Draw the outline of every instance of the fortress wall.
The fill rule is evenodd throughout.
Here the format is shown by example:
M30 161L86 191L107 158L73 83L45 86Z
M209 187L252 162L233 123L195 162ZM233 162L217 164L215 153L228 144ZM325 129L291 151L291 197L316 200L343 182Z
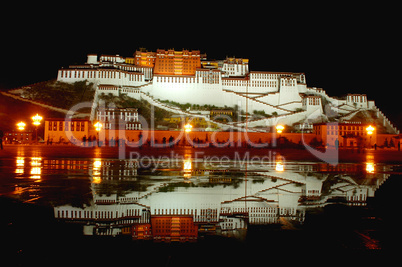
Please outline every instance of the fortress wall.
M108 130L100 134L100 138L107 138L109 141L113 136L113 139L120 138L130 141L132 145L138 144L140 133L142 134L143 142L147 140L156 140L161 146L164 136L167 144L170 136L172 136L179 145L189 145L189 141L198 138L201 142L205 142L208 138L208 142L219 142L223 143L227 142L236 143L242 143L248 140L254 144L265 143L275 143L278 137L285 137L294 143L298 143L302 140L303 136L306 143L310 142L316 135L308 133L309 134L291 133L284 133L280 134L274 133L240 132L219 132L193 131L188 134L181 131L172 131L130 130L122 131L120 137L118 131L119 130ZM94 132L89 135L96 136Z
M169 100L185 104L186 103L198 104L202 105L207 104L219 106L222 106L224 101L224 94L218 86L205 85L197 83L190 83L156 82L154 81L152 87L148 89L151 95L156 99Z
M286 86L281 86L280 90L279 99L279 104L283 104L296 101L301 101L301 96L300 98L299 92L296 86L290 86L284 85Z
M58 75L57 80L62 82L71 83L87 80L89 82L101 84L121 85L130 86L139 86L145 84L145 78L144 74L135 72L129 72L116 69L65 69L67 70L62 69L58 71Z

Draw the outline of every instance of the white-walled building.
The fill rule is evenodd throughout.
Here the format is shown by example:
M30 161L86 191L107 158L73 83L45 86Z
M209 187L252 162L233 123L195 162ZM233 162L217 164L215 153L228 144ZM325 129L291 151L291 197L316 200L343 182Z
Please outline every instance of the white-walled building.
M280 116L281 123L290 125L303 122L304 120L323 115L325 110L321 98L328 104L340 115L349 113L354 110L375 108L374 101L368 101L366 95L349 94L346 100L340 100L330 97L321 89L307 87L305 73L262 71L249 71L249 59L237 58L227 58L223 60L207 61L204 55L200 56L199 51L187 51L164 50L168 55L159 55L160 60L155 60L156 53L152 52L141 52L141 60L137 60L140 52L136 52L135 57L127 58L117 55L101 55L98 61L98 56L94 54L89 54L86 63L82 65L74 65L58 70L58 81L70 83L86 80L95 84L98 93L112 93L118 96L121 92L137 99L143 98L158 106L157 100L168 100L184 104L189 103L193 104L237 107L245 113L247 107L249 113L258 110L274 117ZM248 126L272 126L277 120L269 118L251 122ZM168 108L160 104L160 108Z
M322 114L323 112L322 107L321 96L313 95L309 95L304 97L303 96L302 104L302 108L306 110L310 113L312 113L315 111L319 110L319 114Z
M221 106L233 106L243 101L245 96L237 95L236 93L260 97L256 104L250 99L255 108L265 109L268 113L273 106L297 102L301 108L301 99L298 92L306 90L306 82L304 73L276 72L250 72L248 64L249 60L240 58L228 58L208 64L202 64L202 68L197 68L194 75L182 75L154 74L153 70L158 66L145 66L125 63L129 61L118 55L101 55L98 62L97 55L89 54L86 63L82 65L73 65L68 68L58 70L58 81L70 83L87 80L98 85L131 86L141 88L142 92L148 93L155 98L171 100L181 103L210 104ZM279 94L274 97L269 97L269 94ZM272 102L268 102L264 105L267 100Z
M101 122L105 129L119 129L118 124L124 124L127 130L142 130L141 123L139 122L138 111L136 108L106 108L102 107L104 108L99 108L96 114L96 120Z
M225 58L227 59L223 61L223 65L221 69L222 73L222 77L229 77L236 76L234 77L241 76L246 76L249 72L249 68L248 64L249 60L248 59L236 58Z
M347 97L346 104L348 105L355 106L361 108L368 108L368 102L366 94L348 94Z

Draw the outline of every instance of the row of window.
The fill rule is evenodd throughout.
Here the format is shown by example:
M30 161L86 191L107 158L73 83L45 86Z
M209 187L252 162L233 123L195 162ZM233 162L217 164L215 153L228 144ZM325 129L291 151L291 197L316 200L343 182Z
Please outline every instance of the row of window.
M156 79L157 82L161 82L165 83L165 82L182 83L195 83L195 79L191 77L161 77L157 76Z
M121 74L129 75L128 77L130 81L142 81L143 79L143 74L141 73L122 73L121 71L117 70L111 70L107 71L103 70L102 71L96 70L63 70L61 71L60 72L60 77L63 78L80 78L85 79L100 78L119 79L123 78Z
M195 58L179 58L181 57L175 58L171 57L169 58L163 59L163 56L162 59L160 58L159 57L157 61L159 64L168 62L170 63L174 61L181 61L185 63L192 64L198 64L196 63L201 61L200 60Z
M225 71L227 70L230 71L235 71L235 68L237 72L241 71L244 72L246 70L245 65L233 64L224 64L222 69Z
M276 88L277 86L277 81L251 81L251 86L256 87L272 87Z
M253 212L270 213L274 213L274 215L277 211L277 208L273 207L248 207L247 210L249 212ZM242 207L241 210L238 210L238 208L222 208L221 211L221 213L227 213L243 211L245 210Z
M366 199L367 199L365 195L359 194L361 195L352 196L348 196L347 199L349 201L366 201Z
M367 102L367 98L366 95L348 95L347 97L349 102L358 102L362 103Z
M277 79L279 74L275 74L259 73L251 73L251 78L258 79Z
M128 124L126 124L126 130L140 130L141 128L141 124L139 123L133 123L135 124L130 123Z
M85 131L85 122L73 122L75 121L70 122L70 123L66 121L67 122L59 121L61 122L53 121L49 121L48 128L49 131ZM63 128L64 126L64 130Z
M317 195L321 194L320 190L315 190L315 189L313 190L307 190L307 195ZM306 195L306 190L304 189L302 189L302 194L305 195Z
M101 121L108 121L118 119L128 121L138 121L138 112L124 112L106 111L98 111L97 115L97 119Z
M61 210L58 210L57 213L57 217L59 218L115 218L115 217L113 217L113 211L94 211L96 212L90 211L80 211L74 210L76 211L70 211L70 216L68 211ZM116 210L116 218L118 213Z
M367 131L366 133L365 129L366 126L362 126L342 125L328 125L326 131L327 131L327 135L336 135L340 134L342 136L346 134L354 134L358 136L362 135L360 136L367 135ZM314 126L314 130L316 134L320 135L322 130L320 126Z
M335 125L328 125L327 128L329 130L334 130L338 131L338 128L341 132L342 130L355 131L364 131L365 126L355 126L347 125L349 126Z
M303 99L303 105L308 105L306 104L313 105L320 105L321 103L320 98L316 97L307 97Z
M227 79L223 79L221 83L225 86L245 86L248 84L253 87L271 87L276 88L277 86L277 81L251 81L249 84L247 81L243 80L237 80Z
M347 135L366 136L367 134L367 132L362 132L354 131L356 132L346 131L339 131L341 132L335 131L327 131L327 135L337 135L339 134L341 136Z
M13 133L15 134L11 133L8 133L9 136L15 135L16 136L21 135L22 136L27 135L25 136L29 136L29 133Z
M281 82L281 86L296 86L296 79L282 79Z
M115 55L117 56L111 56L103 55L100 57L100 61L103 62L103 61L110 62L120 62L125 61L123 57L119 56Z
M196 210L190 209L171 209L167 210L163 209L154 209L154 214L160 215L159 214L165 215L170 214L183 214L190 215L194 214L194 211L196 214Z
M240 80L224 79L222 81L222 85L225 86L247 86L248 82L244 80Z

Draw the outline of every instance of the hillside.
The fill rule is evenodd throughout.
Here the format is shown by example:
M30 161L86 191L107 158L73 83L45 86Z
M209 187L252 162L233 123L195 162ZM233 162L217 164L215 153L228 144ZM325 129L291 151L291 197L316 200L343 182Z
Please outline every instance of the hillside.
M124 94L123 94L118 97L111 94L103 94L103 93L99 95L99 99L105 101L105 106L109 106L112 104L118 108L137 108L140 115L144 117L147 122L150 127L151 125L151 104L145 100L141 99L142 100L137 100ZM169 126L164 120L164 118L167 118L173 115L174 113L165 110L154 106L154 122L155 126L158 125L162 125Z
M0 94L0 129L4 131L15 130L16 128L15 124L20 121L24 121L27 125L27 129L33 129L30 118L37 113L41 115L46 118L53 117L65 117L65 114L52 110L30 103L22 101L9 97Z
M81 102L89 101L93 101L95 90L94 84L85 81L72 83L72 84L61 82L55 80L51 80L23 87L22 97L39 102L44 103L55 106L60 108L67 109L71 108L72 106Z
M364 124L370 124L376 127L377 133L390 133L390 130L385 127L384 126L381 122L376 113L374 110L362 110L358 112L349 120L356 122L360 122Z
M6 130L13 129L18 121L22 120L26 122L35 113L39 113L45 117L64 117L66 113L73 105L87 101L94 101L95 85L86 81L72 83L72 84L52 80L23 87L17 90L13 90L12 93L19 96L22 102L5 96L1 96L0 127ZM133 107L138 109L140 115L144 117L150 127L151 124L151 104L144 99L138 100L125 94L120 94L118 97L110 93L108 94L101 93L100 99L105 101L106 105L112 104L119 108ZM347 120L360 122L375 125L378 133L392 133L393 129L388 126L384 126L384 118L380 111L370 110L360 110L348 117ZM171 125L163 119L170 117L175 114L168 110L154 106L154 126L161 125L176 128L178 125ZM169 106L178 106L181 110L185 110L189 107L193 109L211 109L217 107L209 105L200 106L188 103L184 105L172 101L168 101ZM40 107L24 102L28 100L34 101L37 103L45 104L64 109L64 113L52 111L46 108ZM90 108L86 110L80 110L81 114L89 116ZM254 115L252 120L261 117L258 111L254 110ZM8 110L14 110L10 114ZM265 115L263 118L270 117ZM236 109L233 109L234 114ZM225 109L229 108L225 106Z

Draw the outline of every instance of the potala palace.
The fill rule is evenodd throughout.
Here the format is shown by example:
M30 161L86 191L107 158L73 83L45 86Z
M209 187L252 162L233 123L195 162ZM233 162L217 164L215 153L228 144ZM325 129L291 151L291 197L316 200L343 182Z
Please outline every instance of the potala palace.
M220 107L236 107L251 114L254 110L262 111L271 116L255 119L249 119L248 127L268 127L279 123L288 125L326 120L331 117L338 121L348 120L361 110L374 110L390 132L397 133L398 131L388 120L375 105L374 101L368 100L366 94L348 94L345 100L328 96L322 88L308 87L305 73L262 71L249 71L249 59L239 58L227 58L223 60L207 60L206 56L198 51L184 50L180 51L159 49L155 52L150 52L140 48L132 57L124 57L117 55L101 55L89 54L86 63L81 65L73 65L59 70L57 80L69 83L86 80L97 85L93 110L96 109L99 94L103 93L116 95L125 94L136 99L144 99L154 105L178 114L196 116L205 116L202 112L192 111L183 111L174 106L164 104L158 100L168 100L180 103L203 104L214 105ZM245 122L233 122L228 124L219 124L221 128L235 127L240 128L245 127Z

